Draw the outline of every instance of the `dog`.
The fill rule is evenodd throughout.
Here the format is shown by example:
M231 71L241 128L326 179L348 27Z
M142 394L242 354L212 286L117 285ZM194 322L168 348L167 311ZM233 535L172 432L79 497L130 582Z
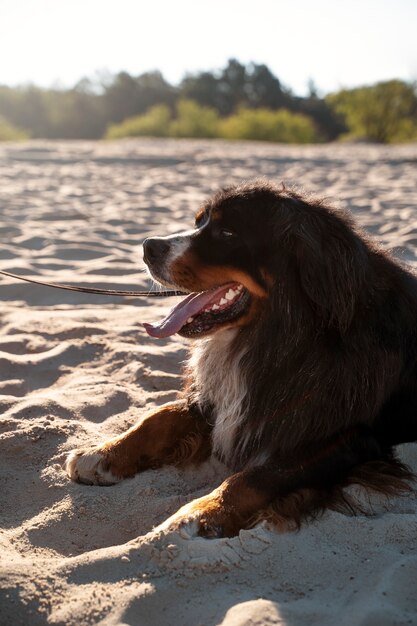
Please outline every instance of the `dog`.
M220 537L234 535L266 518L281 532L299 528L303 521L314 518L327 509L357 511L357 505L347 494L345 487L354 483L390 496L412 490L413 473L395 457L394 445L417 440L417 279L359 229L349 215L319 199L260 180L219 191L197 211L194 229L174 235L145 239L144 260L152 277L161 285L190 293L160 323L145 325L148 334L158 339L176 333L193 341L183 389L177 401L165 405L147 415L126 432L98 446L71 452L66 465L70 478L83 483L109 485L145 470L169 464L201 463L213 454L230 468L232 474L216 490L187 504L157 529L182 530L190 536Z

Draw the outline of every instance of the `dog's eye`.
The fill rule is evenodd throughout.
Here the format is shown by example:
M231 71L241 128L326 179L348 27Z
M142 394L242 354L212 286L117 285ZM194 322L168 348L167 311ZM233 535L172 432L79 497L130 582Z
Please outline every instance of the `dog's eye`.
M220 228L218 231L218 235L223 238L231 238L236 236L236 233L229 229L225 228Z

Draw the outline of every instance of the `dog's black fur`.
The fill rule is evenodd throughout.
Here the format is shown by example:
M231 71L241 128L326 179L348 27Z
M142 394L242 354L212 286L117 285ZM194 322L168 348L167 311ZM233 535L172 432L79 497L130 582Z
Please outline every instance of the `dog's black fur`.
M325 506L335 493L333 489L351 482L359 482L388 494L406 490L411 474L395 457L394 445L417 440L417 281L415 276L356 227L350 216L325 202L262 182L223 190L211 199L197 217L197 226L204 224L189 250L204 266L234 267L249 275L267 293L251 322L239 328L230 350L234 354L245 353L240 363L241 376L245 379L247 410L236 434L232 456L225 461L237 471L243 468L262 453L293 474L291 480L276 481L276 496L301 488L325 489L314 505ZM225 229L234 236L221 239L218 233ZM207 411L216 413L216 407L206 407Z
M328 507L355 509L355 503L347 497L344 487L354 482L388 495L409 491L413 473L395 457L395 445L417 440L417 278L357 228L349 216L321 201L261 180L220 191L197 212L195 231L145 241L145 259L154 277L165 285L192 292L222 293L232 285L233 300L215 309L201 309L179 329L180 334L198 339L194 360L188 370L184 391L178 402L165 406L122 435L94 450L72 455L68 466L71 477L86 482L109 481L109 470L116 481L144 469L178 461L178 451L183 460L205 460L212 450L235 472L217 490L183 507L163 527L174 527L191 522L201 535L231 535L267 516L283 529L293 528ZM97 466L105 470L104 478L100 478Z
M262 184L223 191L212 200L211 207L221 213L220 224L236 233L230 247L206 245L202 236L194 241L194 251L205 264L236 265L264 287L269 277L268 297L264 299L255 320L237 334L233 348L238 352L241 345L250 344L240 367L247 382L249 409L241 430L252 429L256 434L251 451L269 449L283 458L294 460L294 452L307 446L317 448L320 442L354 428L369 442L369 457L391 459L394 444L417 440L417 280L411 272L400 265L355 227L350 217L318 200L312 200L297 193Z

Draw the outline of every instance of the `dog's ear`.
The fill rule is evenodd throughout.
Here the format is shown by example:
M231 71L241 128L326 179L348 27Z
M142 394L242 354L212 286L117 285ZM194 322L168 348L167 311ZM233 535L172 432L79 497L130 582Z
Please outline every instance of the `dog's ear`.
M349 222L330 213L320 215L314 214L299 220L295 234L295 247L297 270L301 287L317 311L328 323L337 327L342 331L347 329L351 322L363 289L366 270L369 263L365 245L361 239L354 231Z

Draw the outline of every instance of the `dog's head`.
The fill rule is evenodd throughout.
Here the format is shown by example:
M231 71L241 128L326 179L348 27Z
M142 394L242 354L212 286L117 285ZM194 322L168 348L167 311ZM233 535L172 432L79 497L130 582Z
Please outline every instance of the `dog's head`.
M161 324L154 326L147 325L148 332L157 338L177 333L187 337L200 337L226 328L247 326L261 319L262 310L274 308L288 311L294 305L322 318L345 325L352 316L366 257L364 241L355 232L349 219L318 201L310 201L295 192L277 188L269 183L263 181L230 188L219 192L200 208L196 215L194 229L168 236L148 238L144 243L144 259L153 278L165 286L190 292L183 302L176 306Z

